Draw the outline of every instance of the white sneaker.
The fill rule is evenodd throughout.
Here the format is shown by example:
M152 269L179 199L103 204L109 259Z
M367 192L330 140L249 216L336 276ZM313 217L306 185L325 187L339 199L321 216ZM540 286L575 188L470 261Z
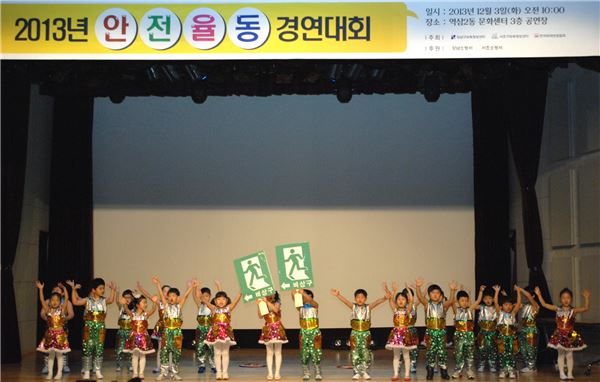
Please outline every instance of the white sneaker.
M494 367L490 367L490 372L492 373L496 373L497 371L498 370Z
M511 370L508 375L510 379L514 379L516 378L516 374L515 372Z
M121 372L121 370L122 370L120 365L118 365L116 366L116 370L117 374L119 372Z
M477 372L479 372L480 373L485 371L485 367L484 365L480 365L477 370Z
M467 378L471 380L475 379L475 376L473 372L471 371L467 371Z
M157 381L161 381L165 379L166 377L165 375L161 374L160 373L156 379Z
M97 370L95 373L97 379L103 379L103 375L101 374L100 370Z
M84 371L83 374L83 379L85 380L89 380L90 378L90 371Z
M506 377L506 373L504 371L500 371L499 376L500 379L504 379Z
M371 376L366 372L362 372L364 373L362 375L365 380L371 380Z
M352 380L358 380L360 379L360 375L357 373L355 373L352 378Z
M534 371L532 370L528 367L527 366L523 368L519 371L522 373L528 373Z
M178 373L174 373L172 376L172 379L177 381L181 381L182 380L182 376L181 378Z
M451 377L454 379L458 379L462 376L461 375L460 371L457 371L453 373Z

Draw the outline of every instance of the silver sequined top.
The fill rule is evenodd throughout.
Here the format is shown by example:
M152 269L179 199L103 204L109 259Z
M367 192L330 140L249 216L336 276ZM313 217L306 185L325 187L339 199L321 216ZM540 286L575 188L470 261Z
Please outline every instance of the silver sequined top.
M498 325L505 325L512 326L516 325L516 321L512 313L509 313L502 311L498 313L497 324Z
M455 321L472 321L474 316L473 311L469 308L456 307L456 312L454 318Z
M182 317L180 305L178 304L167 304L164 310L164 314L163 317L166 318L176 319L179 318L179 319Z
M434 303L430 301L429 300L427 307L426 314L426 318L428 318L445 319L446 315L443 302L438 303Z
M480 310L478 321L495 321L497 318L497 314L495 306L488 306L484 304L481 304L480 307L479 312Z
M203 303L199 305L199 307L197 315L200 316L208 316L212 315L212 313L210 309L206 306L207 305Z
M371 314L370 309L368 304L365 304L361 306L355 303L354 302L352 310L351 319L354 319L366 321L370 321L371 317Z
M87 297L86 300L86 311L95 312L106 312L107 310L106 299L103 297L98 298L100 299L95 300L91 297Z
M318 318L318 310L311 305L311 306L306 307L306 306L307 305L303 306L299 309L300 318L303 319L307 319Z

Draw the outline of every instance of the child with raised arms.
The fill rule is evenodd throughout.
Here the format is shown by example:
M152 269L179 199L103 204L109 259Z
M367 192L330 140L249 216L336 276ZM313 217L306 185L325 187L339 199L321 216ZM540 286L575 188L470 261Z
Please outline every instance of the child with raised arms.
M579 333L574 328L576 314L585 312L589 310L589 304L590 292L586 289L583 290L582 295L584 299L584 305L576 308L572 306L573 294L570 289L564 288L560 293L560 305L556 306L546 303L541 293L540 289L536 286L535 291L542 306L547 309L556 312L556 328L549 341L547 346L558 351L558 361L560 380L573 380L573 352L584 350L587 346ZM567 373L565 375L565 360L566 362Z
M433 379L435 366L439 364L440 374L443 379L450 379L447 369L446 330L446 314L448 309L454 304L458 285L454 280L449 284L451 292L449 300L445 301L443 292L440 286L433 284L427 288L428 300L424 295L421 289L424 284L423 278L419 278L415 281L417 296L419 300L424 307L425 312L426 330L425 339L427 348L426 357L427 380Z
M204 296L204 302L212 312L212 326L209 331L206 338L205 343L214 347L215 354L216 376L216 380L228 380L229 352L230 347L236 344L233 329L231 325L231 313L237 306L241 298L241 291L232 302L225 291L218 291L211 302Z
M367 371L371 365L372 355L370 350L371 336L370 328L371 324L371 311L387 300L385 296L368 305L367 300L368 295L366 290L362 289L357 289L354 293L354 302L350 301L341 295L340 291L335 289L331 289L331 294L336 297L351 310L351 334L350 339L352 364L354 372L352 379L357 380L363 378L369 381L371 378Z

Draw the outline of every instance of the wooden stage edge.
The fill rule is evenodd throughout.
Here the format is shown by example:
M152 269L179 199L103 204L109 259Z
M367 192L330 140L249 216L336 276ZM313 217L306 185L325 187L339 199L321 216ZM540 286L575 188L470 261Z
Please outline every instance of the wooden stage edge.
M231 359L229 371L231 382L238 380L246 382L266 381L266 368L243 368L239 364L250 363L264 364L265 351L261 349L237 349L230 352ZM45 376L40 373L42 362L42 355L32 353L26 355L20 364L1 365L1 381L44 381ZM348 351L325 350L322 364L324 380L351 381L352 371L343 367L350 363ZM374 361L370 371L372 381L390 381L392 364L392 352L385 350L375 350L374 355ZM283 354L282 381L302 381L301 374L301 367L296 349L285 349ZM215 381L214 375L210 373L198 374L196 364L193 359L193 351L185 349L181 365L181 375L185 381ZM104 382L118 381L123 382L131 378L131 374L123 371L118 374L115 370L114 349L107 349L103 368ZM517 380L513 381L530 382L560 381L558 374L552 365L541 365L540 370L534 373L520 374ZM80 371L81 367L80 353L75 351L70 356L71 373L64 375L62 381L76 381L81 379ZM592 376L584 376L585 365L576 363L574 375L576 381L600 381L600 367L595 367L592 371ZM155 381L156 375L151 372L155 365L156 356L152 354L148 356L145 374L145 381ZM419 357L418 372L412 375L412 381L425 381L424 354L422 350ZM497 374L485 373L476 373L476 381L511 381L507 379L500 379ZM449 368L453 367L452 351L449 351ZM443 381L437 373L433 381ZM459 380L468 381L465 376Z

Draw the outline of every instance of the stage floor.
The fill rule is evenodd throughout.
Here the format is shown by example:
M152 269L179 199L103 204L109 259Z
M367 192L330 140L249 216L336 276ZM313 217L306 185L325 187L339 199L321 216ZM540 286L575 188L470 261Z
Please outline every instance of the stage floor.
M230 353L231 359L229 372L230 376L230 381L241 380L245 382L256 381L266 381L266 368L242 368L239 364L250 363L257 363L264 364L265 350L257 349L237 349ZM25 356L21 364L9 365L2 365L0 378L4 381L41 381L45 378L40 372L42 361L42 354L30 354ZM324 381L331 380L342 380L351 381L352 371L343 367L349 364L349 352L328 350L324 352L323 365L323 371ZM374 361L370 374L373 381L389 381L391 376L391 368L392 352L384 350L376 350L374 354ZM301 366L298 360L298 350L284 350L283 358L282 377L284 381L301 381ZM191 350L185 350L181 366L181 376L186 380L192 380L203 381L214 380L214 375L210 373L202 375L198 374ZM118 373L115 370L114 353L112 349L108 349L103 369L104 381L108 382L117 381L126 381L131 377L126 371ZM559 381L558 374L551 365L542 365L541 370L535 373L521 374L519 380L528 382ZM81 378L80 371L81 365L79 352L73 352L70 357L70 364L72 372L63 376L63 381L75 381ZM585 365L575 365L575 377L577 381L598 381L600 377L598 368L592 371L597 373L588 377L584 376ZM418 372L412 375L412 381L425 381L424 360L424 353L420 354ZM152 369L155 365L156 356L150 355L147 362L146 371L146 380L153 381L157 375L152 374ZM481 381L499 381L498 376L487 373L477 373L476 380ZM433 381L442 381L437 373ZM463 375L462 380L468 381ZM452 358L449 365L453 365Z

